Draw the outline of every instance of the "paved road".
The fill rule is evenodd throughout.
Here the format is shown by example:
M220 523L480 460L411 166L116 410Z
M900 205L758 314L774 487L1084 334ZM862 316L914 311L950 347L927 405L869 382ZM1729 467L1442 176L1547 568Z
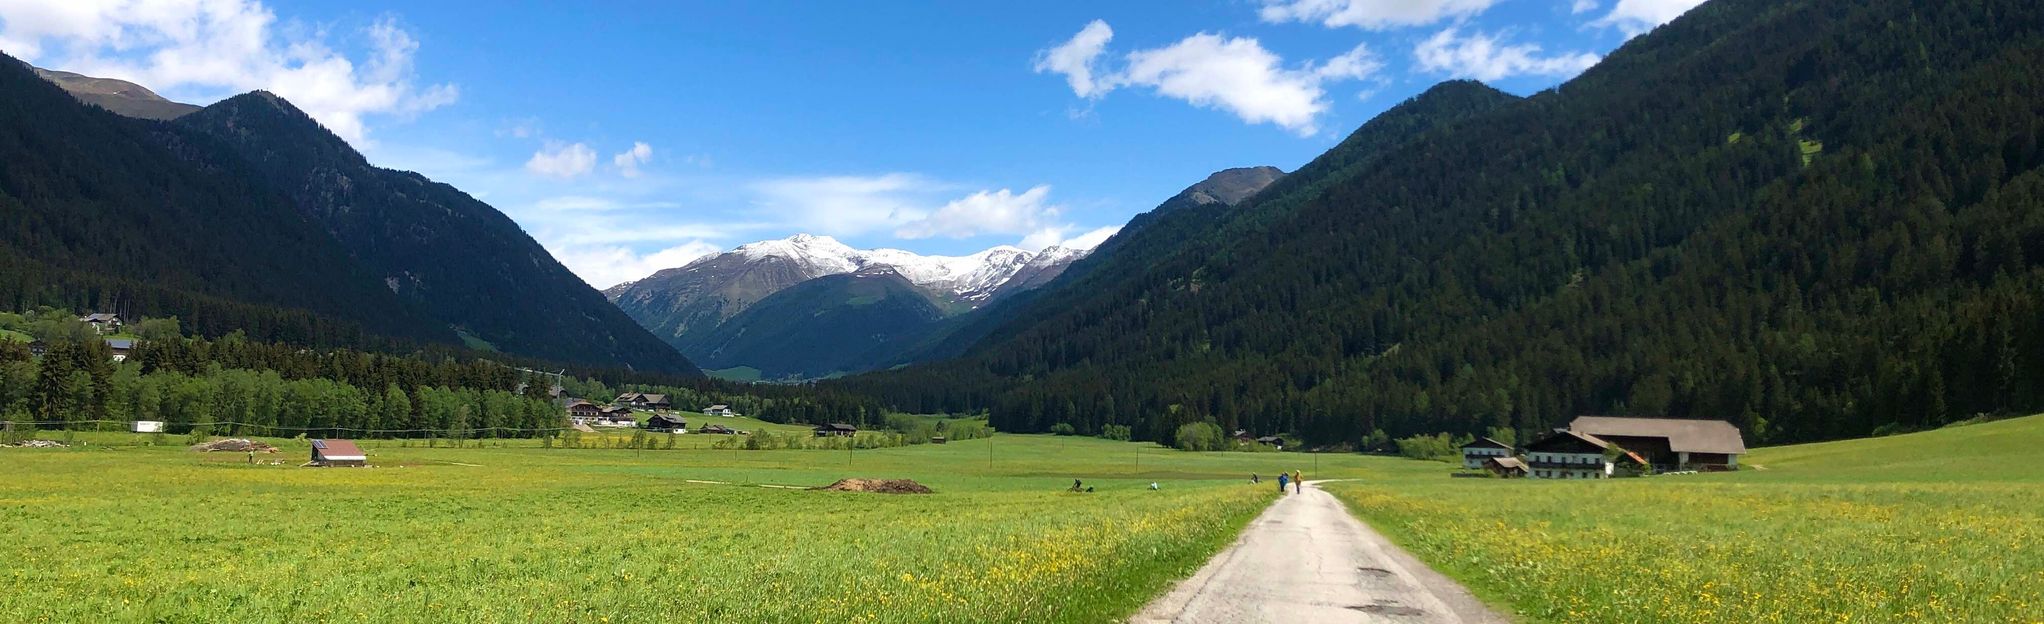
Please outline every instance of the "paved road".
M1288 495L1270 507L1246 528L1239 540L1164 597L1149 605L1131 621L1136 623L1227 624L1258 622L1298 624L1339 623L1503 624L1510 620L1485 607L1462 587L1427 567L1351 516L1338 500L1309 481L1303 493Z

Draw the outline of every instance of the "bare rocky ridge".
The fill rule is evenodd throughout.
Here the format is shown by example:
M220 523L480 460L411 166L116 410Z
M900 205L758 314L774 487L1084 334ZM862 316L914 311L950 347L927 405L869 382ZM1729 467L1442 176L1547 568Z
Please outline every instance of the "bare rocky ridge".
M37 75L56 84L74 97L86 103L96 105L123 116L157 120L171 120L201 109L202 107L169 100L140 85L122 80L87 76L77 73L36 68Z
M1185 190L1180 196L1194 203L1203 205L1216 203L1234 205L1252 196L1285 175L1281 169L1268 166L1229 169L1214 173L1205 180Z

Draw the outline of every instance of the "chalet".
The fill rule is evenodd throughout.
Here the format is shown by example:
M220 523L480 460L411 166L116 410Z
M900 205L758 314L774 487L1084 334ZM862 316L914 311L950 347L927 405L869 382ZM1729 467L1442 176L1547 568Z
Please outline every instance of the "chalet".
M1500 457L1513 457L1513 451L1512 446L1488 437L1482 437L1462 447L1465 468L1472 469L1481 469L1485 467L1485 462L1491 458Z
M122 325L122 320L117 314L105 313L93 313L77 318L78 322L90 324L99 334L117 333Z
M828 424L817 425L814 429L814 435L817 437L827 437L832 436L847 437L855 435L858 430L855 426L849 424L839 423L830 423Z
M634 411L628 407L616 405L603 406L599 409L598 416L620 416L630 418Z
M607 411L599 415L594 422L594 426L611 427L636 427L640 424L628 409L622 412Z
M112 354L112 360L116 362L123 362L133 353L135 345L135 340L131 339L106 339L105 341L110 349Z
M1282 447L1285 441L1279 436L1272 435L1256 438L1255 442L1262 444Z
M707 424L698 428L697 433L703 434L735 435L737 432L725 426L717 424Z
M672 409L672 402L666 394L629 392L619 395L612 403L639 409L658 410Z
M1747 451L1739 428L1723 420L1705 420L1584 416L1571 421L1569 429L1599 438L1643 457L1643 463L1660 472L1697 470L1702 471L1736 470L1738 457Z
M312 441L310 465L324 467L339 467L343 466L358 467L367 465L366 456L356 444L347 440L337 440L317 439Z
M1612 463L1607 460L1605 453L1613 445L1594 436L1569 430L1559 430L1526 446L1526 466L1534 478L1567 479L1607 478L1611 476Z
M656 414L648 419L645 425L646 431L655 432L680 433L685 432L685 421L681 416L661 415Z
M48 347L48 343L41 340L36 340L29 343L28 348L32 356L41 357L47 353Z
M1255 441L1256 437L1248 431L1243 429L1236 429L1232 435L1233 439L1242 442L1250 442Z
M708 416L734 417L738 414L727 405L721 404L717 404L707 408L702 412Z
M1484 459L1482 467L1491 473L1501 478L1522 478L1528 476L1530 472L1525 462L1518 458L1507 456L1494 456Z
M570 423L585 424L593 421L601 415L601 408L595 404L585 400L578 399L569 402L566 408Z

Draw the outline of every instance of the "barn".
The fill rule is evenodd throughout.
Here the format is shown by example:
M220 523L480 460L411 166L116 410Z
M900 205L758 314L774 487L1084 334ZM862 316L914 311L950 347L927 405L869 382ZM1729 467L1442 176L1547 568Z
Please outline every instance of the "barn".
M367 466L366 455L354 442L345 440L314 439L312 443L310 465L325 467L356 467Z
M645 424L645 429L651 432L665 432L676 433L685 432L685 420L679 416L664 415L656 414L648 419Z

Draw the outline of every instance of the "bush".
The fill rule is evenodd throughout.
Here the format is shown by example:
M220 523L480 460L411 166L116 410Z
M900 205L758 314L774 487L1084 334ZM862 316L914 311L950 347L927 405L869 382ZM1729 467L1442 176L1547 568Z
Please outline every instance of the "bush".
M1061 436L1070 436L1078 434L1075 427L1068 423L1059 422L1053 425L1050 429L1050 433Z
M1406 457L1415 459L1453 461L1460 458L1460 448L1473 439L1466 437L1454 437L1444 432L1430 436L1422 435L1397 440L1398 453Z
M1174 446L1182 450L1195 451L1216 451L1225 448L1226 438L1219 426L1208 422L1197 422L1183 425L1178 428L1173 438Z
M1110 424L1103 427L1100 437L1112 440L1123 441L1130 441L1132 438L1132 430L1129 426L1123 425L1114 425Z

